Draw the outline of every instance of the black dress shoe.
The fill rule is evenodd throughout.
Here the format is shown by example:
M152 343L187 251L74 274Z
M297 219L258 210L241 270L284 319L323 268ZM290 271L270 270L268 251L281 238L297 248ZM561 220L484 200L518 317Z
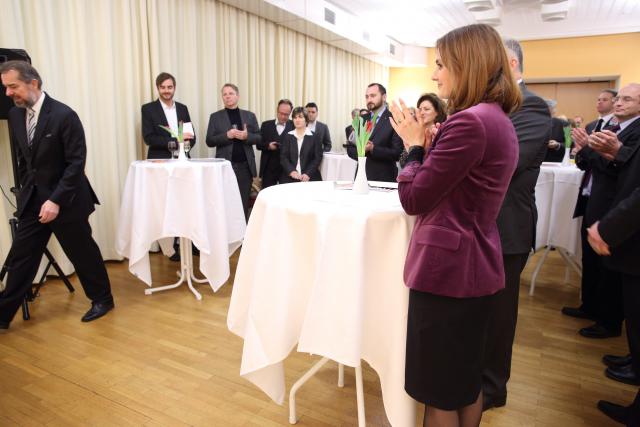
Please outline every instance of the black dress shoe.
M600 400L597 404L598 409L610 418L622 424L627 425L630 416L628 408L608 401Z
M609 367L613 367L616 368L631 364L632 358L630 354L623 356L607 355L603 356L602 360L605 365Z
M620 330L611 330L597 323L587 327L583 328L579 330L579 334L584 337L589 338L603 338L618 337L622 334Z
M587 312L582 309L582 307L563 307L561 310L562 314L572 317L585 319L596 320L596 316Z
M605 373L608 378L627 384L634 385L640 385L640 379L636 374L631 364L620 367L612 367L606 368Z
M489 409L494 408L502 407L506 405L506 396L492 397L487 396L483 396L483 411L485 411Z
M181 260L179 251L175 251L173 255L169 257L170 260L175 262L179 262Z
M108 312L114 308L114 302L108 303L92 303L91 307L85 314L82 318L81 317L82 322L89 322L99 318L103 316Z

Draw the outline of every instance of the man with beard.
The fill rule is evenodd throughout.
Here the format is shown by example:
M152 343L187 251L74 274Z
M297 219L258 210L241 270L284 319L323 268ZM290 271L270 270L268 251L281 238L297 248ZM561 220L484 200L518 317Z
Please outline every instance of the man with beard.
M391 115L386 104L386 90L384 86L378 83L372 83L367 87L365 98L367 107L371 114L368 120L372 120L376 114L376 121L373 125L373 131L365 148L367 180L378 181L395 182L398 172L396 163L399 159L403 149L402 140L391 126L389 119ZM356 161L358 157L356 144L349 143L347 147L347 154Z
M179 122L190 123L191 121L188 109L185 105L174 101L176 86L175 78L170 73L162 72L156 77L156 85L159 96L157 100L143 105L141 109L142 117L142 131L145 144L149 147L147 157L149 159L167 159L171 158L171 154L168 150L168 142L175 139L165 130L160 127L160 125L167 126L177 132ZM196 142L195 135L191 133L184 133L184 140L190 140L192 149Z

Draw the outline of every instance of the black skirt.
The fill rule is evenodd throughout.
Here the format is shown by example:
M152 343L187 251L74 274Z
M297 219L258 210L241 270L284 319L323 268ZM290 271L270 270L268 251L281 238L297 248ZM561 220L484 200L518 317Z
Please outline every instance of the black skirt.
M489 316L495 295L473 298L454 298L417 291L410 289L407 334L405 378L405 389L411 397L430 406L444 410L455 410L469 405L475 402L481 390L485 343L487 334Z

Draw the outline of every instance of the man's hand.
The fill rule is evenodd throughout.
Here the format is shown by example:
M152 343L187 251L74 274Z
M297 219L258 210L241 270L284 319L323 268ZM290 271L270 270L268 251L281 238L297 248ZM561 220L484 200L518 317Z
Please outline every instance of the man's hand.
M49 200L48 200L43 203L39 215L39 221L44 224L52 221L58 216L59 212L59 205Z
M583 148L588 145L588 135L585 129L579 128L574 128L571 132L572 138L575 143L575 149L577 153Z
M237 130L236 133L236 138L240 140L247 140L248 138L248 132L246 129L246 124L245 126L245 130Z
M183 139L188 140L192 140L194 137L195 136L191 133L184 133L183 135Z
M229 129L226 134L228 139L236 139L237 137L238 131L235 129Z
M617 138L616 134L608 130L594 133L589 136L589 146L607 160L612 160L616 157L619 150L623 145Z
M272 150L270 151L277 150L279 147L279 143L274 141L271 141L268 146L268 150Z
M608 245L602 238L599 233L598 229L599 221L597 221L591 226L587 229L588 233L588 241L590 245L597 254L602 256L606 256L611 255L610 250Z
M365 153L369 153L373 150L374 146L372 142L369 140L365 146Z
M557 150L560 148L560 144L558 141L554 140L549 140L547 146L548 144L548 148L553 150Z
M300 177L300 179L302 182L306 182L310 181L310 177L306 174L302 174Z
M301 180L301 175L295 170L288 175L292 178L297 180Z

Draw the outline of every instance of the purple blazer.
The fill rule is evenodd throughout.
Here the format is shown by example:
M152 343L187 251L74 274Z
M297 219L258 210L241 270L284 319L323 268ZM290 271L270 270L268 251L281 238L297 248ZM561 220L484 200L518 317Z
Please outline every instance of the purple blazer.
M410 215L418 216L412 235L404 268L404 279L407 286L413 289L439 295L462 298L490 295L504 288L504 272L500 240L496 223L496 219L517 163L518 145L515 130L509 118L496 103L482 103L450 116L441 126L430 151L424 162L410 161L398 176L400 200L405 211Z

